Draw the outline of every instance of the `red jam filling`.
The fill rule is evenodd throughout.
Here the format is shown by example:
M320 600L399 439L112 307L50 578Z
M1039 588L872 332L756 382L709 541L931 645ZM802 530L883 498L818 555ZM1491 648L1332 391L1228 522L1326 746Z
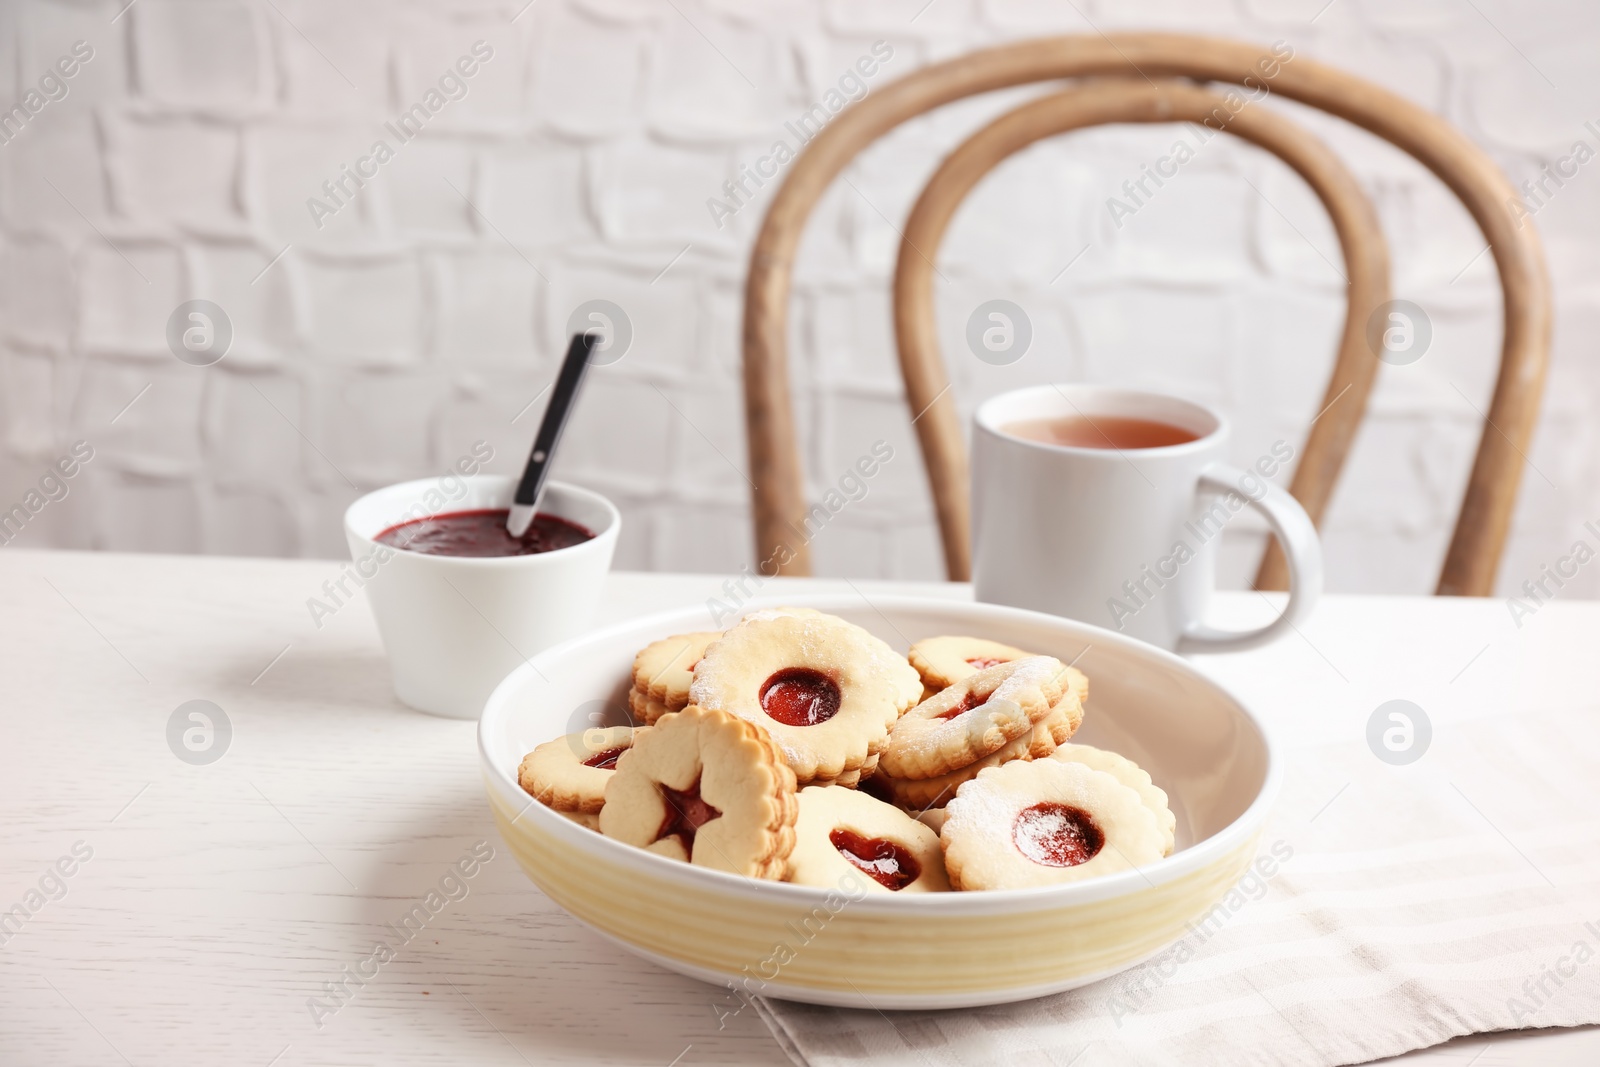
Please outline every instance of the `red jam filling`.
M898 891L915 881L920 874L920 865L910 851L897 843L881 838L866 838L848 829L836 828L830 834L830 841L848 862L888 889Z
M619 747L600 752L582 761L584 766L600 769L614 769L617 761L621 754L626 751L626 747Z
M980 658L968 659L964 662L980 671L1010 661L997 658Z
M1072 806L1054 802L1042 802L1022 810L1016 817L1013 833L1014 842L1023 855L1033 862L1043 866L1070 867L1082 864L1093 858L1104 846L1104 835L1087 812Z
M670 836L678 836L682 842L686 851L692 855L695 836L700 827L720 817L723 813L701 798L698 779L686 791L680 792L658 783L658 788L667 807L667 813L655 840L660 840Z
M841 695L838 685L828 676L810 668L786 668L769 676L760 688L759 699L763 711L777 722L792 726L813 726L829 720L838 713L841 703Z
M985 699L974 693L969 692L952 708L935 717L940 720L950 720L985 703Z

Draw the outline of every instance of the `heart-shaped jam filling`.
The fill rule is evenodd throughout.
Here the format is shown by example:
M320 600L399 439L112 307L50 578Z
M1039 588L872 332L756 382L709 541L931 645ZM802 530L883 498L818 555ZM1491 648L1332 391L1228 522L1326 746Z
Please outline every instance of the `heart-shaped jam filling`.
M968 692L956 705L935 717L940 720L950 720L985 703L985 699L976 693Z
M617 747L597 753L582 761L584 766L600 769L614 769L618 759L623 752L627 751L627 747Z
M668 810L655 840L660 840L670 836L679 836L686 851L692 855L695 836L699 828L721 816L722 812L701 799L698 778L686 791L680 792L658 783L658 788Z
M1040 865L1054 867L1072 867L1089 861L1104 847L1104 835L1086 811L1056 802L1042 802L1022 810L1015 819L1013 837L1016 846L1026 858Z
M838 686L830 677L812 668L784 668L769 676L760 688L759 699L763 711L777 722L792 726L813 726L829 720L838 713L841 703L841 694Z
M921 873L920 864L910 851L898 843L882 838L867 838L849 829L835 828L829 835L830 841L846 860L885 887L897 892L916 880Z
M982 670L1002 664L1010 661L997 658L970 658L965 661L968 665L978 670Z

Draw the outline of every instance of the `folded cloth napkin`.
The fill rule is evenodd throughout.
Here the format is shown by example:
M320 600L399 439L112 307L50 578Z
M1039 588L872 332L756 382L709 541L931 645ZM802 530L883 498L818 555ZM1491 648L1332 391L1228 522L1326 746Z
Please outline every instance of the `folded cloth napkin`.
M1022 1003L967 1010L900 1012L828 1008L762 998L756 1006L794 1063L819 1067L884 1062L929 1065L1094 1067L1104 1064L1328 1067L1368 1062L1476 1032L1600 1023L1600 775L1600 708L1573 713L1505 717L1468 723L1433 738L1433 750L1409 766L1391 766L1362 743L1290 751L1284 793L1261 842L1261 861L1201 924L1171 948L1128 972L1071 992Z

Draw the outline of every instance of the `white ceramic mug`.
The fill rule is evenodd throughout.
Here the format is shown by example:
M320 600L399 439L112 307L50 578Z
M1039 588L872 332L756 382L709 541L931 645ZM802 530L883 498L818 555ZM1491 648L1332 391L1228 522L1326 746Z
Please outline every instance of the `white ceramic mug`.
M481 558L425 554L380 545L374 538L396 524L433 514L509 507L514 480L501 475L451 476L392 485L359 498L346 512L345 529L354 564L366 590L389 659L395 691L401 701L422 711L476 720L494 687L512 670L538 652L587 628L599 603L622 521L616 508L600 494L559 482L548 481L539 511L585 526L595 537L572 546L532 555Z
M1099 386L1047 385L1005 393L982 404L975 415L973 478L974 589L978 600L1043 611L1113 629L1164 648L1190 653L1243 650L1277 639L1312 609L1322 587L1322 556L1314 526L1297 501L1268 480L1289 456L1269 454L1247 472L1223 462L1230 429L1223 416L1200 404L1157 393ZM1215 629L1204 622L1214 582L1216 548L1223 524L1246 506L1260 513L1284 549L1290 572L1289 601L1279 618L1258 629L1234 632ZM1026 420L1114 416L1164 422L1196 436L1184 444L1132 449L1070 447L1009 435L1004 428Z

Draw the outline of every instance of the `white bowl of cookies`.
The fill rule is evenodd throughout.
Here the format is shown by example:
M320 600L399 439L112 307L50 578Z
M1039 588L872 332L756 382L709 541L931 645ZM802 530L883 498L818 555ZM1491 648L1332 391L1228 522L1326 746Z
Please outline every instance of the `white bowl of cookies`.
M1022 1000L1096 981L1156 954L1203 917L1250 865L1278 776L1262 726L1237 698L1172 654L1094 627L1032 612L950 599L812 597L754 606L727 629L712 629L703 606L615 625L549 650L511 674L492 694L480 722L480 746L491 806L502 834L533 882L580 920L649 961L740 992L838 1005L927 1009Z

